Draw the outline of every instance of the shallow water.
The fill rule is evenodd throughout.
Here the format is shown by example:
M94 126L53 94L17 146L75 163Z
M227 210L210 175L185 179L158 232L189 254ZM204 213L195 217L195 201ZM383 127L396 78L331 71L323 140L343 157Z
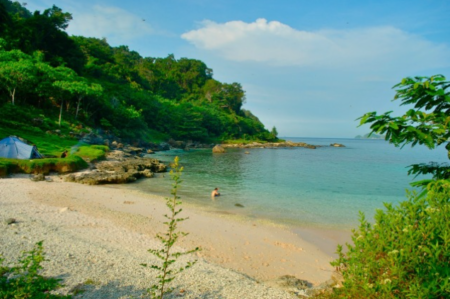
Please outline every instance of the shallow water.
M251 218L266 219L272 222L297 226L345 229L357 225L358 211L363 211L368 219L372 219L376 208L383 208L383 202L396 203L405 199L405 189L411 189L409 183L415 180L412 176L407 176L407 165L431 161L447 163L445 147L432 150L418 146L414 148L407 147L400 149L382 140L335 139L313 138L285 138L288 140L325 146L314 150L303 148L275 149L233 149L224 154L212 154L210 150L193 150L188 152L180 150L159 153L153 156L167 163L173 160L174 156L180 156L180 162L185 168L180 194L185 201L216 211L241 214ZM140 181L132 186L146 192L169 196L171 185L168 173L153 179ZM217 186L222 195L215 200L211 200L210 192ZM330 148L329 144L334 142L343 143L345 148ZM236 203L242 204L245 208L235 207Z

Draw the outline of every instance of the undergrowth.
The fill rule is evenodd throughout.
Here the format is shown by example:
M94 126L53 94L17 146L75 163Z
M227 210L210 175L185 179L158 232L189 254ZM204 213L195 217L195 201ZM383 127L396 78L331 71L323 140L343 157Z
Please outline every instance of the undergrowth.
M426 197L421 197L413 192L408 194L408 200L400 203L397 207L390 204L385 204L386 210L378 210L375 217L375 224L372 225L366 221L362 213L359 229L353 231L353 245L347 244L348 252L344 253L340 245L338 249L339 258L332 263L343 276L342 288L335 288L328 298L450 298L450 185L448 181L443 180L435 182L428 186L428 193Z
M71 298L70 294L66 296L65 295L53 294L52 291L54 291L61 287L60 279L43 277L40 273L43 268L41 263L45 261L45 256L43 251L42 240L41 242L36 243L33 249L27 252L23 252L22 256L18 261L17 265L11 266L4 265L4 260L0 255L0 298L5 299L24 299L31 298L36 299Z

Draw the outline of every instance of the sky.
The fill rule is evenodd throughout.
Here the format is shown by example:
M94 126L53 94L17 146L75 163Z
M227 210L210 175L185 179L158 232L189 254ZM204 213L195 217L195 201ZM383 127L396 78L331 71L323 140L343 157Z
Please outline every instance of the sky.
M31 11L42 11L54 5L72 14L73 18L66 31L72 35L105 38L111 46L126 45L144 57L164 57L173 53L177 59L184 57L202 60L214 71L214 78L225 83L240 82L246 92L246 101L243 107L257 116L269 130L274 126L282 137L310 137L350 138L370 132L369 126L358 127L358 118L367 112L376 111L381 113L392 110L398 116L409 107L399 107L399 101L392 101L395 91L391 88L405 77L441 74L450 78L450 0L320 0L316 1L294 0L150 0L143 1L65 0L29 0L25 6Z

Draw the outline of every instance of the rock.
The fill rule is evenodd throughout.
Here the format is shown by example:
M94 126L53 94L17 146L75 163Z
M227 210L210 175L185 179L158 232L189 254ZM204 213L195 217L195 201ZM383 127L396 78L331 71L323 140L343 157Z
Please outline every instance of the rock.
M145 170L141 172L141 175L147 178L152 178L154 175L155 174L148 169L145 169Z
M300 289L306 289L310 287L310 285L307 281L299 279L294 276L290 275L285 275L278 278L278 284L283 287L293 288Z
M114 140L115 141L111 142L110 147L112 148L116 148L118 146L118 142Z
M59 210L61 211L58 212L62 213L66 212L70 209L67 207L65 207Z
M166 172L167 167L157 159L145 158L132 159L126 159L119 161L103 161L96 164L96 169L89 172L77 173L66 176L64 180L70 182L75 182L92 185L103 184L120 184L133 182L140 178L144 177L148 178L153 177L155 173Z
M250 152L246 151L245 154L250 154Z
M268 143L262 143L254 142L247 144L222 144L221 146L224 148L268 148L272 149L283 148L298 147L302 147L312 149L316 149L317 146L301 142L296 143L288 141L289 142Z
M123 151L132 155L138 155L144 151L144 148L133 147L131 146L127 146L127 147L123 149Z
M212 150L213 153L224 153L226 152L224 148L220 145L216 145Z
M154 154L154 151L150 149L148 149L147 152L147 154Z
M17 220L14 218L7 218L5 221L6 224L9 225L16 223L17 223Z
M40 173L38 174L32 175L30 179L33 181L37 182L38 181L44 181L45 179L45 178L44 174Z
M242 204L238 203L236 203L235 206L238 207L244 208L244 206Z
M345 145L337 143L333 143L329 145L332 147L345 147Z
M104 140L102 136L97 135L93 133L88 133L90 134L87 134L80 139L80 141L88 144L103 145L104 145Z
M170 145L167 143L160 143L159 146L159 150L162 151L170 150Z

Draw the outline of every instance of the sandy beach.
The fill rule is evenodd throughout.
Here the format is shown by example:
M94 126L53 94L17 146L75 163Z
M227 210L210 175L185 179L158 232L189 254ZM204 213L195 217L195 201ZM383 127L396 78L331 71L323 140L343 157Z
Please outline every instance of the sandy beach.
M65 286L61 291L66 292L87 281L94 282L84 286L86 290L76 298L126 298L130 296L138 296L155 282L155 272L142 267L141 263L152 264L158 262L146 249L157 248L161 245L155 240L155 233L165 231L162 224L167 208L162 197L146 194L127 188L115 186L90 186L63 182L59 176L52 176L53 182L33 182L25 175L0 180L0 251L8 261L16 260L21 251L30 249L35 242L43 239L48 261L44 265L46 275L62 278ZM292 294L278 287L275 281L282 275L292 275L313 285L317 285L330 279L334 270L328 263L335 258L333 254L337 243L342 243L349 239L349 233L304 228L295 230L255 220L251 220L221 213L212 213L184 204L181 216L190 218L180 224L180 229L190 234L178 244L180 250L202 247L201 251L194 255L181 258L180 263L195 259L199 260L194 267L180 274L173 284L176 294L185 298L296 298ZM7 218L16 218L18 223L11 225L4 224Z

